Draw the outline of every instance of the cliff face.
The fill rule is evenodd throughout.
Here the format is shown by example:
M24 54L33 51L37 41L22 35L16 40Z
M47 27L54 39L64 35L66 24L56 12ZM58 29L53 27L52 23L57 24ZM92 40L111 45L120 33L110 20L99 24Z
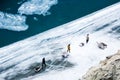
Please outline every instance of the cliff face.
M120 80L120 49L116 54L106 57L107 58L103 61L101 61L99 65L95 67L90 68L88 72L82 77L82 80Z

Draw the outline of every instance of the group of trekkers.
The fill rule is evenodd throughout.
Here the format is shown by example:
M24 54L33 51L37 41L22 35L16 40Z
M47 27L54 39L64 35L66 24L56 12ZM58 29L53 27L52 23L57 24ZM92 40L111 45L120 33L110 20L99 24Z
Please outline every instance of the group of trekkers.
M67 46L67 52L71 53L69 52L71 52L71 48L69 43ZM89 34L87 34L86 39L86 45L89 41ZM84 46L84 43L81 43L80 47L81 45L81 47Z
M98 48L105 50L103 49L107 48L107 44L106 44L103 42L97 42ZM86 40L85 43L86 41L86 45L89 41L89 34L87 34L86 36ZM70 50L70 44L68 44L67 48L67 52L71 53L70 52L71 48ZM84 43L80 43L80 45L78 46L83 47L85 44Z
M71 44L68 44L67 47L67 51L62 53L62 58L64 59L68 57L69 55L70 52L71 54ZM35 68L35 70L36 72L46 68L46 63L45 58L42 59L42 63L41 66L42 64L41 68L40 66ZM97 42L98 48L105 50L103 49L107 48L107 44L106 44L102 42ZM89 40L89 34L86 35L86 41L85 39L86 44L90 41ZM85 43L80 43L80 47L83 47L85 44Z

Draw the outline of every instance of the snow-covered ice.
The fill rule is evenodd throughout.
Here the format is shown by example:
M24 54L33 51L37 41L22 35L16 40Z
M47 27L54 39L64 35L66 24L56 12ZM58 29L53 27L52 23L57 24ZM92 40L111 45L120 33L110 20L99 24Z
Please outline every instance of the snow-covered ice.
M26 23L25 25L26 19L26 18L27 17L16 14L14 16L13 14L0 12L0 29L6 29L16 31L24 31L28 29L28 25Z
M22 14L31 15L35 14L42 15L40 14L44 15L48 15L51 13L47 11L51 8L51 6L58 4L57 3L59 2L56 0L27 0L29 1L25 2L19 7L18 12L18 13Z
M81 78L86 72L89 68L96 65L102 60L106 58L106 56L111 55L117 52L120 48L120 39L119 41L120 35L120 27L119 29L120 23L120 3L118 3L111 6L96 12L84 17L68 23L57 27L39 34L31 37L27 39L23 40L2 48L0 48L0 79L7 80L77 80ZM36 73L34 72L34 68L37 64L41 64L41 61L43 57L45 57L47 62L50 66L45 71ZM66 46L70 43L71 45L71 53L69 53L69 57L62 62L63 63L60 62L62 53L66 52ZM108 45L106 49L105 50L99 49L96 42L101 42L101 41L107 44ZM89 32L90 36L90 41L82 47L78 46L81 42L85 43L86 36ZM56 65L55 61L57 61Z

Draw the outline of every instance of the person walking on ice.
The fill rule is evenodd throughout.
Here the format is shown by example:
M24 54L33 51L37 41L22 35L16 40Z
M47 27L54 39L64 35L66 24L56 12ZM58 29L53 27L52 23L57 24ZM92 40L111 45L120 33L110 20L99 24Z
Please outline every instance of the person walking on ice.
M42 69L46 68L46 62L44 57L42 60Z
M87 34L86 39L86 43L90 42L89 41L89 34Z
M67 46L67 52L71 53L69 52L71 52L71 48L69 43Z
M37 66L34 68L35 72L38 72L42 70L45 70L46 66L46 63L45 58L42 58L42 61L41 66Z

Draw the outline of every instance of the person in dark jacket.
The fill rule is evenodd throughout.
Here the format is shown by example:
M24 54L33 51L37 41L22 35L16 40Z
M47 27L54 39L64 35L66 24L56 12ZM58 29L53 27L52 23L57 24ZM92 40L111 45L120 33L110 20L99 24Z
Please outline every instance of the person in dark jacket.
M46 62L44 57L42 60L41 66L37 66L34 68L35 72L38 72L42 70L45 70L46 66Z
M89 41L89 34L87 34L86 39L86 43L90 42Z
M42 60L42 69L45 68L46 68L46 62L44 57Z

